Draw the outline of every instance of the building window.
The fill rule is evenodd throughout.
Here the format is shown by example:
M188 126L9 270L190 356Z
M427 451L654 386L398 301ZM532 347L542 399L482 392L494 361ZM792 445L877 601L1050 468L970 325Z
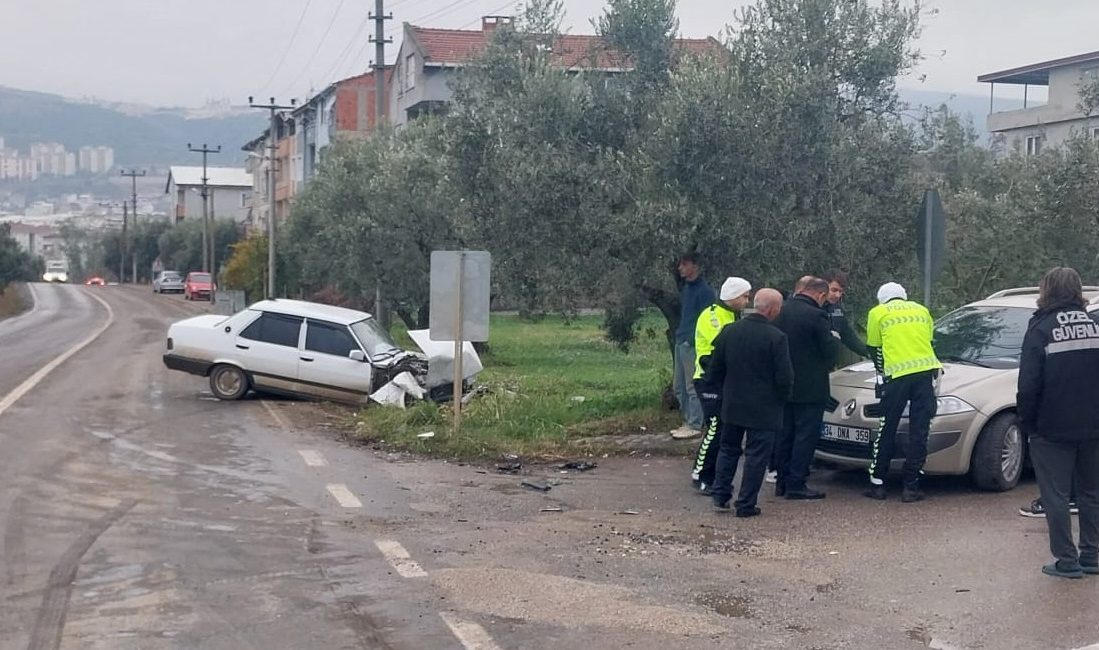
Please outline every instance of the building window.
M415 54L411 54L406 57L405 64L405 90L409 90L415 87L415 71L416 65Z
M1091 137L1095 140L1099 140L1099 127L1092 127L1090 130Z
M1026 139L1026 154L1029 156L1035 156L1040 154L1042 149L1042 136L1028 136Z

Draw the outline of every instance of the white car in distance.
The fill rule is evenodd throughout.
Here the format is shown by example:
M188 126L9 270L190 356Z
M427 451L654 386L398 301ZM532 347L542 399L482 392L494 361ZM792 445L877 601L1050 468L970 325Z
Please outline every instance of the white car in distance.
M409 372L432 399L444 400L452 390L453 347L427 341L426 332L409 332L418 344L432 350L430 355L402 350L372 316L364 312L310 302L282 299L261 301L232 316L202 315L171 324L163 361L168 368L209 378L211 392L221 400L241 399L251 390L269 393L354 403L367 403L370 395L404 372ZM483 368L471 344L464 344L463 373L465 386Z

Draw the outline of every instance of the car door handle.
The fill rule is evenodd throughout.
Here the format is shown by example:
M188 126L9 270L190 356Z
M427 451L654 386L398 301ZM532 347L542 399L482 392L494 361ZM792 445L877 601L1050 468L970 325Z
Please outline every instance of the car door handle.
M305 362L313 362L315 358L299 357L300 359L301 360Z
M244 350L246 350L250 349L250 346L243 345L239 344L236 344L236 348Z

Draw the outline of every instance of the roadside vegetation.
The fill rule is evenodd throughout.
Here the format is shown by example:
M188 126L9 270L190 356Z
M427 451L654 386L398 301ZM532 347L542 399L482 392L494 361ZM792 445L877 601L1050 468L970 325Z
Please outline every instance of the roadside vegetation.
M39 280L44 271L44 264L42 260L33 257L28 253L22 250L18 243L12 236L9 224L0 224L0 318L7 317L20 313L25 307L23 299L14 283Z
M451 434L451 407L430 402L413 402L407 410L371 405L355 417L355 436L364 441L383 442L387 447L464 459L493 458L512 453L528 457L564 457L604 451L601 436L666 432L675 426L677 414L663 409L655 397L670 380L667 343L657 331L663 319L651 313L639 321L648 332L641 335L627 355L606 339L599 317L584 316L567 320L551 315L533 322L514 316L492 316L489 351L481 355L485 368L476 381L485 391L473 398L464 410L461 435ZM417 437L434 431L433 438Z

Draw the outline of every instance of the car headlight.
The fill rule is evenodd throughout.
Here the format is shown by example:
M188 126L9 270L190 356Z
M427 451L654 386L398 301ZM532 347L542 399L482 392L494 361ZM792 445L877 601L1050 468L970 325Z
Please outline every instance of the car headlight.
M960 414L975 411L974 407L963 399L953 396L937 397L937 407L936 416ZM909 408L906 406L901 418L909 418Z

